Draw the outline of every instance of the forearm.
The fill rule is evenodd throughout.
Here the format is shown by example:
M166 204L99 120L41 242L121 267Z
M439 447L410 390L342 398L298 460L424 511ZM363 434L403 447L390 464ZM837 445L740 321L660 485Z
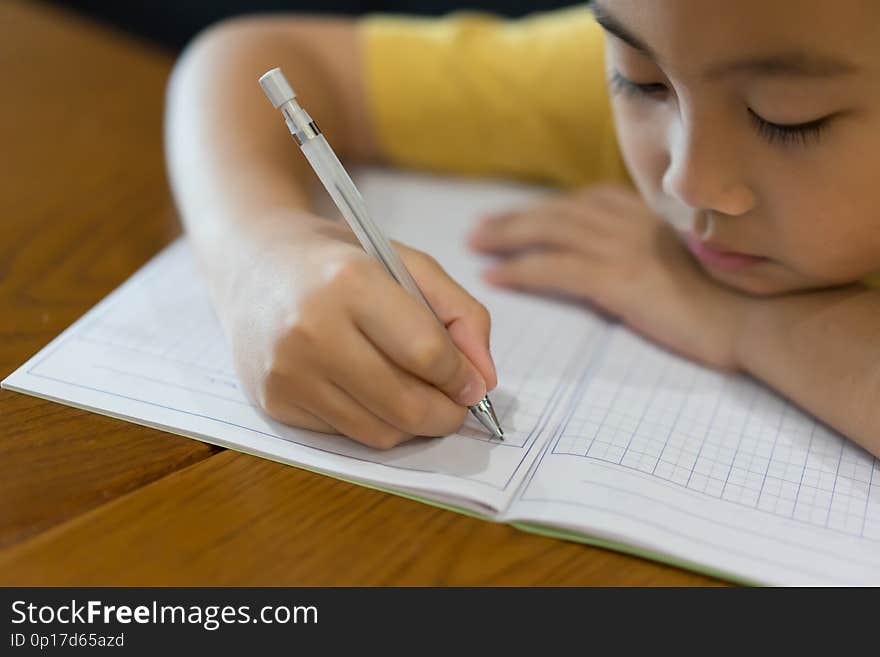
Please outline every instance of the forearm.
M278 17L235 21L213 28L189 46L176 65L168 89L166 116L166 152L170 181L183 223L215 293L235 285L234 274L279 234L319 221L309 213L309 188L315 177L287 132L278 112L271 107L258 84L258 77L273 66L281 66L341 157L364 160L375 155L365 117L356 68L357 49L352 21Z
M880 290L869 290L859 285L836 290L749 301L741 339L738 345L738 359L746 371L769 385L809 412L874 454L880 456Z

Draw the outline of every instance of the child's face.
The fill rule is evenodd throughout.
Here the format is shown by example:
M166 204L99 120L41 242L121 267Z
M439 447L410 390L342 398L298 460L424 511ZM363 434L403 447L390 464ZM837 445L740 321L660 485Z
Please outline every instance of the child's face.
M711 214L715 229L704 244L680 234L710 276L746 292L765 294L850 283L880 269L880 2L873 0L595 0L596 16L608 31L607 64L614 92L612 103L622 152L637 187L653 210L672 223L694 220L699 231ZM758 257L739 257L719 251L740 253Z

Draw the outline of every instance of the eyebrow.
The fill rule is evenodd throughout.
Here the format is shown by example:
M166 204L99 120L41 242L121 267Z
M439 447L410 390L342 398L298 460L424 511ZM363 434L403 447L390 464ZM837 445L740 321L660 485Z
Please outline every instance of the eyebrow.
M858 68L845 60L825 55L811 54L798 51L790 51L726 62L711 68L705 74L707 78L715 79L738 73L749 73L762 76L777 77L787 76L792 77L821 78L835 77L852 73ZM607 32L615 36L637 50L657 61L657 57L641 38L634 34L597 2L593 0L590 5L596 21Z
M596 21L605 31L615 36L637 50L656 59L655 55L652 51L643 41L628 30L621 23L594 0L588 4Z

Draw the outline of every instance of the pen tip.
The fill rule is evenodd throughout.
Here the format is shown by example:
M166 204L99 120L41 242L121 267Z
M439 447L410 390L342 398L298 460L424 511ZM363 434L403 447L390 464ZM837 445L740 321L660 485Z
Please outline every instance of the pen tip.
M490 400L486 396L479 402L470 408L471 411L485 428L489 431L493 438L504 440L504 434Z

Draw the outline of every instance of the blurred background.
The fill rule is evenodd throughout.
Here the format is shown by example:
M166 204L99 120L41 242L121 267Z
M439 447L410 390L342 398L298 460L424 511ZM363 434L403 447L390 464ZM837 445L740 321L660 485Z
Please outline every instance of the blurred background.
M337 13L355 15L372 12L389 12L422 15L438 15L461 9L480 10L511 17L578 4L575 0L316 0L150 0L146 2L134 2L115 0L52 0L52 4L64 6L117 26L168 48L179 50L201 29L220 19L238 14L286 11L309 12L327 14Z

